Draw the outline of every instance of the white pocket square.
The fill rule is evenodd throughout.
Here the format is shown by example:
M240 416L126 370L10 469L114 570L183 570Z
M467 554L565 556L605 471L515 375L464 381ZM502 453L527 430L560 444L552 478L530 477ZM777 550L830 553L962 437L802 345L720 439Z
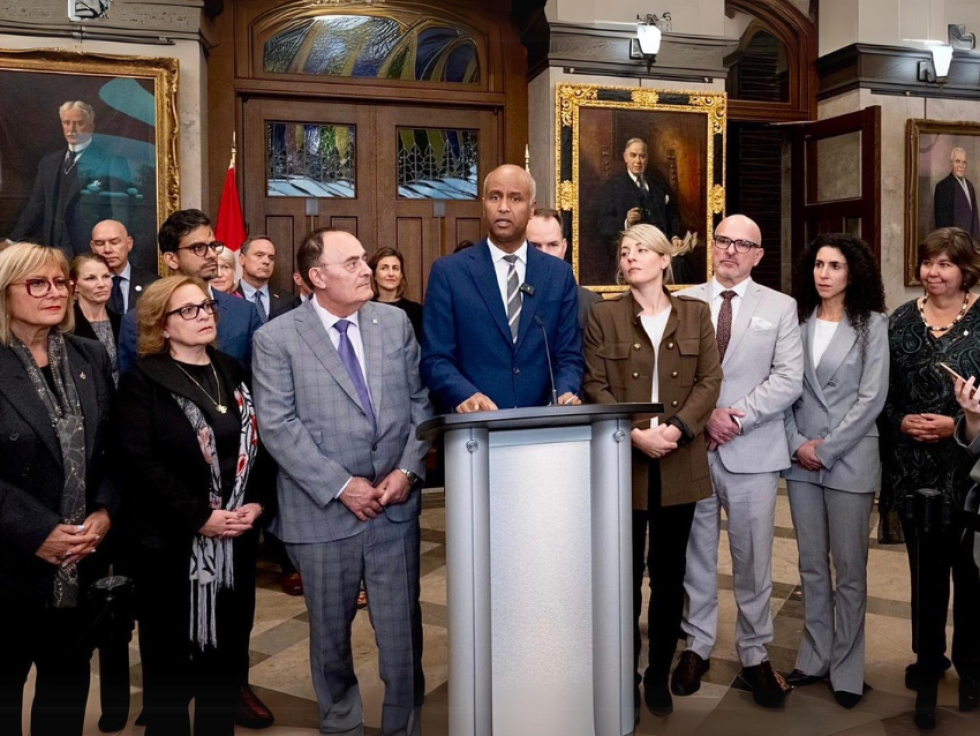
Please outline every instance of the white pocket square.
M752 329L768 331L773 329L773 324L761 317L753 316L750 323L750 328Z

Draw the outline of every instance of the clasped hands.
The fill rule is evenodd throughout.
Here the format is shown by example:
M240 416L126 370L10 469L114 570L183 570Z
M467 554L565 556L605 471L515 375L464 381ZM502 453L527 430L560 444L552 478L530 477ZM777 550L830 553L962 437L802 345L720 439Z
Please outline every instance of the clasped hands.
M207 522L198 530L202 535L214 538L232 538L240 536L253 528L255 523L264 510L259 503L247 503L235 510L213 509Z
M646 429L634 428L631 433L632 445L652 458L657 459L661 458L678 447L678 442L682 435L681 431L674 425L660 424Z
M399 469L395 469L388 474L377 487L373 486L365 478L353 477L339 497L340 501L362 522L375 518L384 511L384 506L402 503L407 500L412 488L406 474Z
M81 525L58 524L51 532L34 554L52 565L67 566L74 564L93 552L104 539L111 525L108 513L102 508L90 514Z
M499 410L497 406L489 397L482 393L477 392L461 403L455 409L456 413L470 413ZM575 394L571 392L564 392L558 399L558 406L577 406L582 404L581 399Z
M903 417L899 430L919 442L936 442L942 439L952 437L955 429L955 422L953 418L948 416L930 413L910 414Z
M705 433L708 439L708 451L714 450L730 441L741 433L741 426L735 421L734 417L744 418L745 413L736 409L724 407L713 409L711 416L705 427Z

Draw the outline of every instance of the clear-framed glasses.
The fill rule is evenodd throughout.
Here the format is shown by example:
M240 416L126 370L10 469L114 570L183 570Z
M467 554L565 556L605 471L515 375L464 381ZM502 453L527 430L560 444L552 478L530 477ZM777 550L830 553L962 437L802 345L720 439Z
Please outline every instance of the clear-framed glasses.
M721 250L726 250L733 245L737 253L745 254L754 248L760 247L758 244L748 240L739 239L735 240L722 235L715 235L713 238L714 245Z
M202 309L208 316L216 313L218 301L214 300L207 300L199 304L193 305L186 305L168 312L163 316L168 317L178 313L182 319L189 321L196 319Z
M22 284L25 285L27 292L31 297L38 298L42 298L48 295L52 288L59 296L68 296L71 292L74 286L73 282L67 279L61 278L50 279L38 277L26 279L22 282L14 282L10 285Z
M176 250L191 250L196 256L201 257L206 256L208 250L213 250L216 255L221 253L225 249L225 244L219 241L213 241L209 243L197 243L192 245L180 247Z

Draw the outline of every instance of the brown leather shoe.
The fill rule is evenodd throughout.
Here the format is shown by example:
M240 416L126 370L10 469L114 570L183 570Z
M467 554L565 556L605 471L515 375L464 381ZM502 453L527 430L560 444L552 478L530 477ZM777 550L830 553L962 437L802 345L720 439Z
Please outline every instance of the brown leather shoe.
M677 666L671 676L670 689L673 694L679 696L687 696L695 693L701 688L701 678L710 668L710 660L705 660L691 650L685 650L681 655Z
M303 595L303 585L300 573L293 573L291 574L283 574L281 578L281 587L284 593L291 596L299 596Z
M236 725L255 730L267 728L274 723L274 716L248 684L241 688L240 693L239 709L235 719Z
M769 661L765 660L758 665L750 667L743 667L739 677L752 689L755 702L763 707L775 708L781 706L788 695L795 689L786 682L785 678L774 669Z

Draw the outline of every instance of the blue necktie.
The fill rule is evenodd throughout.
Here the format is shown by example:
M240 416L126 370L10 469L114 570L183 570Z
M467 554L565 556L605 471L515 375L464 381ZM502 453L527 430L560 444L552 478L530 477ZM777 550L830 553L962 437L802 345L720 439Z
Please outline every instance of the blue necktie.
M262 299L263 295L262 291L255 291L253 295L253 299L261 321L264 325L268 320L268 314Z
M121 315L125 313L125 308L122 291L122 277L118 275L112 275L113 284L110 297L109 307L116 313Z
M338 353L354 385L364 411L376 431L377 425L370 397L359 362L347 332L352 323L348 320L340 319L333 325L339 334Z

